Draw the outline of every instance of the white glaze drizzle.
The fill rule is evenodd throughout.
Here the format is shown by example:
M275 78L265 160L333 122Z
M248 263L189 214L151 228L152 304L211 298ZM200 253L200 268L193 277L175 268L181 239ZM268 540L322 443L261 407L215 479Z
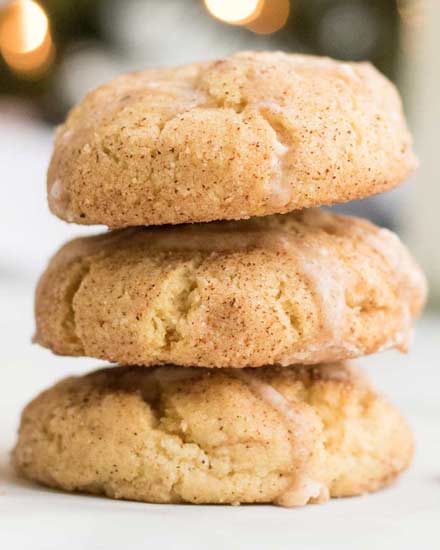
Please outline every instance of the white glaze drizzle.
M293 403L287 399L271 385L261 380L254 374L249 374L242 369L228 370L237 378L247 384L251 390L255 394L277 411L284 420L289 424L294 443L295 454L298 461L298 469L294 472L292 482L288 485L287 489L276 498L274 502L279 505L289 507L306 505L309 501L320 502L329 499L329 492L327 487L323 482L313 479L312 474L314 463L313 451L314 445L312 435L307 424L304 411L298 410Z
M346 341L344 331L347 308L345 296L344 272L338 258L332 255L327 249L312 243L305 244L301 238L291 238L289 240L289 246L294 250L294 255L297 259L297 268L309 287L317 305L320 324L319 331L319 340L313 344L308 344L306 348L281 359L281 364L285 366L296 363L304 363L328 360L330 355L334 360L347 355L352 356L359 355L360 351L358 347Z
M291 186L285 184L284 163L283 158L289 150L289 148L285 146L275 137L273 145L274 153L272 160L272 166L273 176L271 182L271 190L270 205L275 207L280 206L284 206L289 203L291 196Z
M369 226L356 224L352 224L353 233L358 235L361 238L378 254L383 258L393 272L393 276L401 274L401 278L399 282L399 300L396 305L400 306L400 314L402 321L402 328L383 343L379 351L382 351L393 346L402 352L407 352L413 337L412 316L410 308L411 296L415 289L425 289L426 282L422 273L415 264L409 253L402 244L397 236L387 229L383 228L373 231Z
M291 184L287 181L286 172L286 164L290 147L282 142L279 138L279 135L270 119L279 119L286 116L287 110L274 101L261 101L254 105L255 109L264 117L274 134L272 144L272 159L271 163L272 171L272 176L270 182L270 190L269 205L275 207L282 207L289 203L292 195ZM265 112L270 116L264 115Z
M353 68L349 63L341 63L337 68L337 70L340 76L341 76L349 81L358 80L360 80L359 77Z
M56 201L60 201L62 199L63 191L64 193L64 188L59 179L56 179L53 184L51 188L50 193L51 197Z
M70 197L66 191L64 185L60 179L56 179L52 185L49 192L50 203L54 213L63 217L68 221L73 221L72 215L69 211Z

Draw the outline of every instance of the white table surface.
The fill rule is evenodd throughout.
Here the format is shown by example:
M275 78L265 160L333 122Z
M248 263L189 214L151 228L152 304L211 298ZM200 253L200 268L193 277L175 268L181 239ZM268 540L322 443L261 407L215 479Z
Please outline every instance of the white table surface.
M416 433L417 449L414 465L394 486L376 494L356 498L335 500L325 504L296 509L286 509L269 506L229 506L155 505L110 500L95 497L66 494L37 486L17 478L9 464L9 453L14 441L20 410L28 400L41 390L67 374L80 373L98 365L95 360L60 358L29 343L33 329L31 285L8 280L0 280L0 331L2 342L0 397L0 548L5 550L92 549L121 549L142 545L150 548L183 549L249 548L364 549L440 549L440 318L428 317L419 321L416 339L410 354L405 356L389 352L361 360L373 380L404 412Z

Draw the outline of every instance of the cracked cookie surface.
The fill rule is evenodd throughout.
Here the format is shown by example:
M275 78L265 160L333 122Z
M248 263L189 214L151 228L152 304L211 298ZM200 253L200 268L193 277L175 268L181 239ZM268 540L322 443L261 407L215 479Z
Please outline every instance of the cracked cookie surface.
M294 506L378 490L392 481L411 462L413 443L411 432L398 411L376 392L354 368L345 364L329 364L312 367L271 367L259 369L183 369L179 367L117 367L101 370L85 376L63 380L34 399L24 410L13 459L18 470L27 477L52 487L105 495L116 498L165 503L273 503L285 506Z
M399 97L393 85L367 63L343 63L326 58L270 52L242 52L222 60L190 65L172 69L152 69L122 76L90 93L71 113L57 132L54 151L48 174L49 205L53 213L67 221L85 224L103 224L113 227L240 219L353 200L391 189L399 183L415 168L416 164Z
M307 210L299 213L232 222L150 228L131 228L73 241L64 246L52 260L38 285L36 295L36 341L59 354L90 356L126 365L152 365L172 363L184 366L219 367L257 367L270 364L317 363L351 358L393 347L406 351L412 332L412 325L425 300L426 284L422 273L398 238L390 231L378 228L367 221L316 210Z

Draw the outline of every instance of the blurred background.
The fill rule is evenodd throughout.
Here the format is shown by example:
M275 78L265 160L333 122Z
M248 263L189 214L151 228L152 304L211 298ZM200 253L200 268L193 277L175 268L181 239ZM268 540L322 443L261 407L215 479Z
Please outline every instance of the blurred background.
M437 129L440 125L440 0L39 0L0 1L0 155L1 177L0 216L3 224L0 240L0 281L2 285L19 284L30 290L49 257L62 242L74 235L90 233L101 229L70 226L48 214L45 197L45 173L50 155L53 127L63 120L68 109L82 98L86 92L121 72L150 66L178 64L223 56L241 49L276 49L325 55L346 60L369 60L395 82L401 91L422 166L406 185L393 192L336 208L369 218L398 232L411 248L429 276L431 287L430 307L440 307L440 215L437 210L440 200L439 167L436 163Z

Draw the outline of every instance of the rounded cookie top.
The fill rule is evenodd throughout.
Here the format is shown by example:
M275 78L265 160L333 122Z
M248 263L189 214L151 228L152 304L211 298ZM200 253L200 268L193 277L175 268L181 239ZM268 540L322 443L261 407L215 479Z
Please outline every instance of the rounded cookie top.
M71 113L57 132L54 151L48 174L49 205L53 213L65 220L83 224L103 224L114 227L239 219L346 201L371 195L394 187L412 171L416 164L398 93L390 82L367 63L344 63L326 58L280 53L242 52L225 59L170 69L152 69L122 76L90 93Z
M426 287L422 273L398 238L388 230L380 229L366 221L316 210L307 210L299 213L232 222L119 230L95 237L78 239L65 245L52 260L39 283L36 294L36 341L60 354L91 356L126 365L151 365L172 363L187 366L216 367L257 367L270 364L316 363L346 359L394 347L405 351L411 336L413 322L425 301Z
M325 501L330 497L350 496L376 490L391 482L410 463L413 447L412 435L400 414L365 381L344 364L333 364L314 367L273 367L254 370L219 370L166 367L153 368L123 367L100 370L84 377L66 379L43 393L27 406L23 412L14 461L19 470L29 478L53 487L148 502L237 503L270 502L285 506L293 506Z

